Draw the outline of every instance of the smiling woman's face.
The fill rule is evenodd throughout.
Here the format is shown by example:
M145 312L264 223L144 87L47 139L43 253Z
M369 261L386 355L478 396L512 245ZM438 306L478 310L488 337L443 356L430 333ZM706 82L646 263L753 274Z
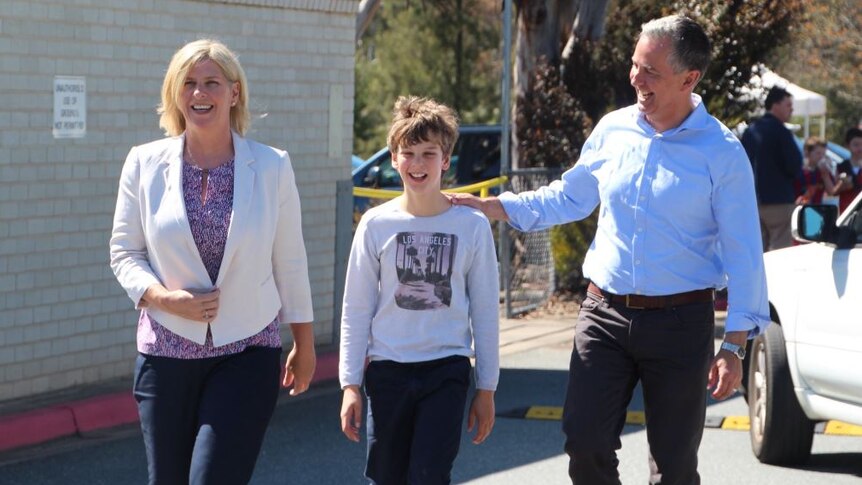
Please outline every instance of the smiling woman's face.
M185 120L186 130L210 130L217 131L230 129L230 112L238 97L239 91L239 85L227 79L218 64L208 58L192 66L184 82L179 101L179 106Z

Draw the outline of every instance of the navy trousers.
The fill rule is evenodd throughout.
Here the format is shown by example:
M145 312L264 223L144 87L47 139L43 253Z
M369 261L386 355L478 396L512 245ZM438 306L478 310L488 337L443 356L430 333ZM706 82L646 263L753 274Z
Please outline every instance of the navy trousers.
M250 347L238 354L204 359L180 359L139 355L136 364L134 393L138 406L148 462L149 485L183 484L246 484L250 480L268 423L273 413L279 392L280 366L280 348Z
M581 307L576 326L574 346L571 358L569 381L563 416L563 427L566 437L565 449L570 457L569 472L573 485L620 485L616 452L621 446L620 435L625 424L627 407L637 382L642 384L645 409L647 437L650 448L650 483L666 485L695 485L700 483L697 467L697 453L703 433L707 392L708 371L714 355L714 311L712 303L699 303L653 310L631 309L619 304L611 304L589 292Z
M377 485L430 484L450 484L451 470L459 449L466 400L470 381L471 366L468 357L452 356L432 361L413 363L400 363L389 361L374 361L368 365L365 376L365 384L368 406L367 428L368 438L366 477Z

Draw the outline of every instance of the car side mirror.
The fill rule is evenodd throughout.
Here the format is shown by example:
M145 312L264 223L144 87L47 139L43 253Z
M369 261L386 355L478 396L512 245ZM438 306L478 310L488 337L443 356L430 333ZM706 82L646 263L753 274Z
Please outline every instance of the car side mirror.
M804 242L821 242L835 244L837 241L837 232L836 223L838 215L838 208L833 205L803 205L795 207L791 221L792 235L797 241Z
M363 185L376 188L380 186L381 169L379 165L374 165L376 166L370 167L363 180Z

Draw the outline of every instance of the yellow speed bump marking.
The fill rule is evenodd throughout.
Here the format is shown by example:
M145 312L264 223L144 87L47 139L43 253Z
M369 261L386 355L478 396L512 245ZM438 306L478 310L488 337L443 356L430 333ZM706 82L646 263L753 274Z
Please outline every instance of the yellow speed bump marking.
M836 421L828 421L823 432L824 434L854 436L862 436L862 426L854 425Z
M521 408L510 413L501 413L500 416L542 420L561 420L563 409L558 406L531 406L525 410ZM750 418L746 416L707 416L707 427L738 431L748 431L750 427ZM835 421L828 421L822 426L816 427L816 432L828 435L857 436L862 436L862 426ZM626 425L645 425L646 421L644 411L627 411L626 420Z
M642 411L627 411L626 424L631 425L645 425L646 423L645 413Z
M563 408L555 406L531 406L526 411L523 417L526 419L553 420L561 420L562 416ZM645 413L642 411L627 411L626 424L633 425L645 425Z
M527 419L558 420L562 420L562 407L544 406L531 406L527 411L524 417Z
M747 416L727 416L723 421L721 425L721 429L734 430L741 431L745 431L749 430L750 426L750 418Z

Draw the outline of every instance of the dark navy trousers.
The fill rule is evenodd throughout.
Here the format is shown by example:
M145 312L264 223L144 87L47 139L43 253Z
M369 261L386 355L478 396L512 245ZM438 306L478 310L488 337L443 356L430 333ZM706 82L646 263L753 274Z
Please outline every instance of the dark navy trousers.
M399 363L391 361L374 361L368 365L365 375L365 387L368 405L367 429L368 439L366 477L377 485L430 484L450 484L451 468L459 450L467 394L470 382L471 366L468 357L452 356L432 361L413 363Z
M246 484L250 480L268 423L273 413L278 396L281 369L279 348L250 347L238 354L204 359L180 359L139 355L136 364L134 387L148 461L149 485L196 484Z

